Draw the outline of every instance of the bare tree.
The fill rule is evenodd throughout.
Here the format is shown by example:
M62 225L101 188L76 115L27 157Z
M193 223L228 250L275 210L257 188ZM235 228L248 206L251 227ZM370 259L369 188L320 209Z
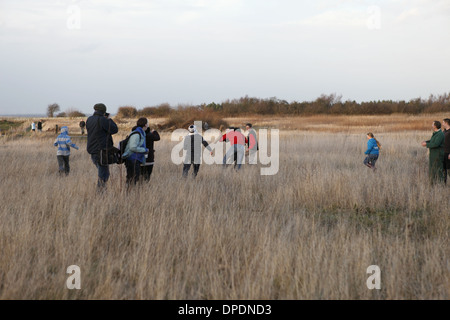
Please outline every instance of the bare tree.
M50 117L54 117L55 112L61 111L60 110L60 106L56 103L52 103L54 104L49 104L47 110L47 116Z

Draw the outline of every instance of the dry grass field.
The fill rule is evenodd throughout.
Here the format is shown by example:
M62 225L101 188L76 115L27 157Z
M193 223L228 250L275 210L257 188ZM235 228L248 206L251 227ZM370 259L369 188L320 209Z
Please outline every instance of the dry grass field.
M319 117L307 119L292 119L282 124L256 117L250 120L259 126L271 125L280 127L280 167L277 175L261 177L258 166L245 165L239 173L216 165L202 165L197 180L181 178L182 167L169 161L173 145L167 132L155 146L156 162L151 181L127 192L125 188L125 165L113 165L107 191L103 195L96 192L97 172L86 151L86 139L78 136L78 130L71 130L73 140L81 149L72 151L70 177L59 177L53 133L0 138L0 168L2 204L0 210L0 299L450 299L450 256L449 243L450 221L450 187L441 185L430 186L427 177L428 162L427 150L419 144L431 136L431 122L443 115L417 117L414 125L403 116L389 117ZM372 131L383 146L376 174L362 164L368 131ZM81 270L81 290L68 290L66 268L77 264ZM368 290L366 268L377 264L381 270L381 290ZM247 119L231 119L230 124L245 123ZM302 130L300 122L313 126ZM127 132L122 130L115 142Z

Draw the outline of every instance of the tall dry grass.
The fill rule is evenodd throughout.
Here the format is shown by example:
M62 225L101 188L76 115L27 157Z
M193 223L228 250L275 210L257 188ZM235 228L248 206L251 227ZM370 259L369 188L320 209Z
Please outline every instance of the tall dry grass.
M280 171L275 176L260 176L258 167L246 165L239 173L216 166L202 165L197 179L181 180L181 167L170 163L171 143L167 135L156 143L156 163L151 182L126 193L124 186L125 166L113 165L107 192L102 195L96 194L96 170L85 150L85 140L74 137L81 150L72 150L70 177L59 177L57 173L56 148L52 147L53 135L0 141L0 168L2 204L0 214L0 299L450 299L449 229L449 187L429 185L427 177L427 153L419 142L431 136L431 132L387 133L376 135L383 145L376 175L362 164L366 142L364 134L336 134L281 131ZM81 290L67 290L66 267L77 264L81 269ZM366 285L368 265L378 265L381 269L381 290L369 290Z

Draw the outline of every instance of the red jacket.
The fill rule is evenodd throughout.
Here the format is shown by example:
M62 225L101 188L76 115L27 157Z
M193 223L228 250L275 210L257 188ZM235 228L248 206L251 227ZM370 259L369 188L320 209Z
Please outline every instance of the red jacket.
M244 147L247 142L248 144L248 140L242 133L235 131L231 131L231 132L224 134L220 140L218 141L220 142L227 141L227 139L229 140L232 146L235 144L244 145Z

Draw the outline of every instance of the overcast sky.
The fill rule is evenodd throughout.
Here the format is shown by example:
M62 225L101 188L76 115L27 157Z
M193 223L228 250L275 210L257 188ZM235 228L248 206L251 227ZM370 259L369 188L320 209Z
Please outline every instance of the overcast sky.
M347 0L141 0L60 1L0 0L0 114L18 114L45 113L49 103L59 103L62 112L72 108L90 114L95 103L103 102L113 114L119 106L132 105L139 109L167 102L172 105L217 102L245 96L264 98L275 97L289 101L310 101L322 94L338 93L346 100L366 101L384 99L405 100L450 92L450 0L401 0L379 1Z

